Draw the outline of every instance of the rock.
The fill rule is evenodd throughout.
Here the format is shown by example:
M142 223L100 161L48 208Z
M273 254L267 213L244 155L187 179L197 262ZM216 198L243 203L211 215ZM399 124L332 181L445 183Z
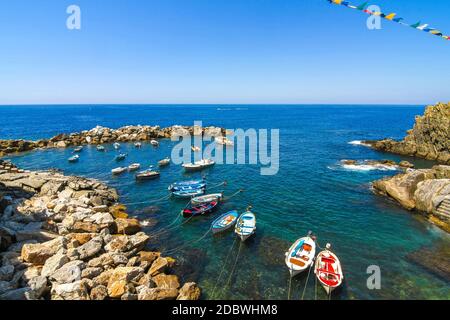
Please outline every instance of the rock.
M81 281L77 281L72 283L58 284L54 285L51 290L52 299L59 300L91 300L88 292L88 288L85 282Z
M85 260L94 256L98 254L102 249L103 245L103 241L100 237L96 237L83 245L77 248L77 250L79 254L79 259L81 260Z
M120 236L114 237L114 239L105 246L105 251L118 252L126 252L135 249L139 251L143 249L147 243L150 238L144 233L140 232L132 236Z
M13 274L14 276L14 271L15 269L13 265L7 265L0 267L0 281L8 281L12 280Z
M154 288L150 288L143 286L141 286L136 289L138 293L138 300L175 300L178 296L178 290L176 289L168 289Z
M131 301L134 300L138 300L138 296L137 294L133 294L128 292L126 293L125 294L121 296L121 300Z
M180 284L177 276L175 275L158 274L152 278L152 280L156 285L158 288L169 289L178 289L180 288Z
M41 273L43 277L48 277L52 274L57 270L70 261L70 259L61 251L56 254L48 259L46 261L43 268Z
M147 274L153 277L160 273L163 273L169 266L169 262L166 258L160 257L156 259L151 266Z
M100 205L102 206L97 206L92 208L93 211L98 213L102 213L109 212L109 210L108 206L104 205Z
M105 300L108 296L108 291L106 287L102 285L95 287L91 290L90 295L91 300Z
M108 226L114 223L114 219L109 212L97 212L88 219L98 225L104 225Z
M142 251L138 253L140 262L147 262L151 264L158 258L160 257L160 253L158 252L150 252Z
M47 278L44 276L39 276L30 280L28 283L32 292L33 292L33 297L37 299L41 298L42 296L48 292L50 288L49 289Z
M85 263L80 260L76 260L67 263L50 275L51 280L62 284L67 283L71 283L77 281L81 279L82 271L85 267Z
M431 179L419 183L416 190L414 194L414 198L417 210L431 214L437 213L437 210L442 201L447 198L450 199L450 179Z
M114 270L109 279L108 286L107 285L108 291L108 295L112 298L120 298L124 294L130 291L129 281L130 282L137 279L143 276L143 271L141 268L133 267L119 267Z
M181 289L179 290L179 294L177 298L177 300L199 300L201 295L201 291L197 284L193 282L188 282L190 283L185 283Z
M53 240L39 244L26 244L22 247L22 251L21 256L24 261L35 264L39 265L43 265L46 261L49 258L55 254L60 250L64 248L65 242L62 236Z
M110 269L103 272L98 276L93 279L93 287L101 285L107 286L110 278L114 270L112 269Z
M24 288L20 288L8 291L0 295L0 300L29 300L33 299L33 297L26 294L31 291L31 288L27 287Z
M92 279L98 276L103 272L103 268L97 267L88 267L82 271L81 277L83 278Z
M414 165L411 163L405 160L404 160L400 162L399 161L399 166L403 168L414 168Z
M141 231L141 227L139 221L136 219L129 219L117 218L115 221L117 229L117 234L122 234L131 235Z
M91 267L104 267L110 265L114 265L114 263L113 254L109 253L106 253L96 258L92 259L88 262L88 266Z
M55 206L53 210L56 214L63 212L66 212L67 210L67 205L63 203L59 204L55 205Z
M59 148L66 148L67 146L67 145L64 141L60 141L56 143L56 147Z

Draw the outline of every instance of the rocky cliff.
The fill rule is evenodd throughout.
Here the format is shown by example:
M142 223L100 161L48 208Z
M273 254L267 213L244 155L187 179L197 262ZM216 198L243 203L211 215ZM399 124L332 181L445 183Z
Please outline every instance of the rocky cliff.
M159 252L147 251L146 246L150 239L148 235L142 232L140 222L136 219L128 217L125 207L117 204L118 196L115 190L96 180L64 175L60 173L43 171L33 172L22 170L10 163L0 160L0 300L34 299L91 300L118 299L126 300L199 299L201 292L195 283L189 282L181 286L178 276L174 275L171 268L177 263L174 258L164 256Z
M369 145L375 149L382 151L405 155L418 157L430 160L435 160L441 163L450 164L450 103L439 103L433 106L427 106L424 116L417 116L415 124L413 128L407 132L407 136L401 141L395 141L391 139L386 139L378 141L364 141L364 143Z
M408 169L406 173L399 174L395 176L376 181L372 183L374 190L395 200L406 209L413 210L423 213L429 218L429 220L450 233L450 166L443 165L439 165L429 169L422 169L418 170Z

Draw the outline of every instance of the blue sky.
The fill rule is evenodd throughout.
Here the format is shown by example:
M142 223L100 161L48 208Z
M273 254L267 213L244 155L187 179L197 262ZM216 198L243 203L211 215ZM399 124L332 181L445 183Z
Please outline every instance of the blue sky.
M367 15L341 6L330 5L324 0L73 0L4 0L0 7L0 104L90 103L367 103L424 104L450 100L450 42L431 35L384 20L381 30L367 30L366 25ZM446 0L373 0L385 12L396 12L408 22L422 21L450 35L450 1ZM79 32L66 29L66 8L72 4L80 5L82 13L82 28ZM357 5L364 0L350 0Z

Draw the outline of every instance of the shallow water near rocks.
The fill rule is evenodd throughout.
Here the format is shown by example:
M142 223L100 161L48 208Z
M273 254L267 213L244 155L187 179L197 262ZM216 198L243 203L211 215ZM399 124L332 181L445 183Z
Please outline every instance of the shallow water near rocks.
M305 290L307 273L299 276L290 283L287 269L284 264L284 253L294 241L311 230L317 235L319 245L323 247L329 241L344 266L345 282L343 288L333 294L332 299L450 299L449 282L410 261L408 256L424 247L433 248L435 243L450 245L450 236L417 215L413 215L387 199L374 195L370 189L370 182L387 175L394 175L395 171L345 169L340 164L341 159L377 159L408 160L420 167L430 167L434 163L377 152L350 141L388 137L401 139L414 122L414 116L423 113L424 106L160 106L26 106L20 107L1 107L3 122L0 132L0 138L23 138L30 139L47 138L62 132L74 132L89 129L97 125L115 128L125 125L140 124L168 126L175 124L192 125L194 120L202 120L204 126L212 125L230 128L280 128L280 172L274 176L261 176L258 165L217 165L203 172L210 186L215 186L226 180L228 185L215 188L211 192L224 191L228 196L240 189L246 190L222 204L219 210L210 216L193 219L184 224L178 214L188 201L171 199L158 202L150 202L167 196L167 186L174 181L201 177L201 173L185 174L180 166L172 165L161 170L161 179L138 184L131 173L112 178L111 168L138 162L145 168L170 155L174 143L169 140L162 140L159 149L145 143L141 149L137 149L131 144L122 144L121 152L129 153L123 164L113 160L117 152L109 144L105 153L97 152L94 146L85 148L78 163L67 163L73 149L36 151L10 157L20 167L32 170L54 168L62 169L65 173L100 179L119 191L121 202L128 205L130 213L149 223L144 230L154 237L149 245L178 258L177 272L183 275L183 281L198 281L207 299L287 299L291 284L291 299L307 299L328 299L323 289L317 286L311 273ZM242 211L250 204L257 216L258 227L256 236L241 244L231 231L218 235L206 234L211 223L218 214L234 209ZM369 290L366 285L367 277L366 269L370 265L378 265L381 269L381 290Z

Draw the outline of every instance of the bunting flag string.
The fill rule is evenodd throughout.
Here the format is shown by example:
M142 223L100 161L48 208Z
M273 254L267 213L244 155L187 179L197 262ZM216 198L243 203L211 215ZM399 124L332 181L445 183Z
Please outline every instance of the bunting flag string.
M362 4L357 6L353 5L348 1L344 0L326 0L332 4L341 5L349 8L361 11L374 16L378 16L387 20L395 22L405 26L411 27L415 29L423 31L442 38L446 40L450 40L450 36L445 35L440 31L436 29L432 28L427 24L422 24L419 20L419 22L412 24L405 23L403 18L397 16L397 14L395 13L384 14L383 12L375 11L368 10L369 4L367 1Z

